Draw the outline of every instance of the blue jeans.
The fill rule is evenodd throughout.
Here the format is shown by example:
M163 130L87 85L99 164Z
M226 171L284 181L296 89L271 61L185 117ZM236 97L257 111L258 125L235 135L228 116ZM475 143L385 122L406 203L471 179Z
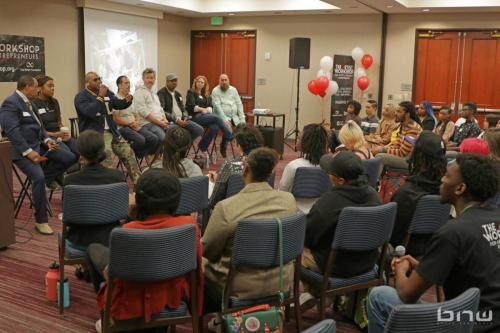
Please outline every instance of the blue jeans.
M383 332L387 321L392 310L395 306L405 304L400 298L395 288L387 286L380 286L372 289L369 295L368 302L368 317L369 321L368 330L369 333L381 333Z
M192 141L193 141L199 136L203 134L203 127L193 121L188 121L188 124L184 127L183 128L189 131ZM169 129L174 129L180 126L172 122L170 123L169 124Z
M136 131L129 127L121 127L119 130L120 134L129 142L131 147L134 151L137 157L141 158L148 154L155 154L159 147L160 142L156 134L150 131L144 126L138 131Z
M161 127L157 125L152 123L144 124L142 128L144 128L151 132L158 138L158 142L160 146L162 145L165 140L166 135L165 131L166 130Z
M217 134L219 129L221 130L223 135L222 144L223 145L228 141L233 140L233 134L231 129L227 127L222 118L214 114L208 113L198 113L193 117L193 121L202 126L207 128L208 130L199 142L198 146L201 151L207 151L208 147L210 143Z

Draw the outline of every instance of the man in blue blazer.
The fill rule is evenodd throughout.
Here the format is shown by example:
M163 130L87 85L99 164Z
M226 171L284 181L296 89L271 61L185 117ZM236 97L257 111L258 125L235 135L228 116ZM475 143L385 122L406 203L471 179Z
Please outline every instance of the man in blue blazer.
M141 174L137 162L134 152L130 146L121 136L111 114L112 110L120 110L128 108L131 104L132 98L131 94L124 99L120 99L103 84L98 74L94 72L88 72L85 76L85 88L75 96L74 102L78 117L79 131L93 130L103 134L105 143L106 160L101 163L107 167L111 167L112 163L112 152L114 152L123 163L132 179L134 185Z
M31 104L32 100L37 97L39 90L37 82L32 76L24 75L19 78L16 91L4 100L0 108L0 125L12 144L12 160L17 166L32 182L32 195L35 211L35 229L42 234L52 234L53 232L48 223L47 199L44 185L50 184L70 166L76 162L74 155L69 150L61 149L57 143L49 137L37 115L36 106Z

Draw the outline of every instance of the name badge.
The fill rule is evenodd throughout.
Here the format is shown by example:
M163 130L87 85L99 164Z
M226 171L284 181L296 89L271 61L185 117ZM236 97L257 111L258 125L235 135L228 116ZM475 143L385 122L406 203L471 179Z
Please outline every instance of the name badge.
M204 98L200 95L199 94L199 99L203 99Z
M38 113L41 114L45 114L47 112L45 108L40 108L39 110L38 108Z
M104 96L104 101L109 102L110 100L110 99L107 95L105 98Z
M31 114L28 112L23 112L23 117L31 117Z

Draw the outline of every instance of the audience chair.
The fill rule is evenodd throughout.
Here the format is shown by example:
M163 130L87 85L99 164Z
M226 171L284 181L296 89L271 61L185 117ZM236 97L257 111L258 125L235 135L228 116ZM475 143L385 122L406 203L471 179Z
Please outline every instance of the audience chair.
M226 194L225 198L228 198L240 192L245 186L244 180L242 174L232 174L229 178L228 180ZM274 188L275 177L275 173L273 172L269 178L268 180L268 184L273 188Z
M478 288L470 288L454 299L441 303L408 304L396 306L392 311L386 324L384 332L391 333L401 332L414 333L426 333L430 332L437 333L469 333L473 331L475 318L478 308L480 296L480 292ZM443 317L449 318L449 312L443 313L450 310L453 314L453 322L438 322L438 312L441 311ZM460 313L460 319L456 318Z
M320 167L298 167L295 174L291 192L296 199L298 208L302 211L307 214L319 197L331 189L332 185L330 178Z
M336 331L336 322L332 319L325 319L306 330L301 333L335 333Z
M240 270L247 268L260 269L266 270L279 267L279 249L278 224L276 219L262 220L249 219L240 221L236 228L229 273L223 294L223 304L222 313L228 313L240 309L262 304L280 305L279 295L266 295L253 299L239 299L232 296L232 288L233 280ZM285 296L284 303L287 308L293 303L295 307L295 312L297 331L300 332L301 324L301 317L299 297L299 289L301 258L304 243L306 219L304 214L300 212L281 219L283 231L283 266L294 261L294 274L292 295L284 289ZM279 290L278 284L275 290Z
M385 257L390 239L397 210L397 204L393 202L384 205L369 207L345 207L340 214L330 252L327 261L324 275L302 267L301 278L311 284L317 286L321 289L320 306L320 315L321 321L325 316L325 306L326 298L369 288L375 286L384 284ZM336 278L331 276L332 269L338 252L348 251L353 252L370 251L371 250L380 249L379 257L372 270L357 276L346 278Z
M110 247L109 278L105 308L102 320L103 333L130 331L171 326L173 333L176 324L192 323L192 332L198 332L197 291L197 260L196 229L194 225L186 225L178 227L152 230L116 228L111 232ZM154 282L176 278L189 273L190 279L190 301L184 300L177 309L166 309L158 314L155 314L149 322L145 322L144 318L120 321L114 321L110 316L112 301L112 293L116 279L137 282Z
M368 183L372 188L377 189L377 185L379 180L379 177L382 171L382 160L378 158L373 159L361 160L365 171L365 175L366 175L368 179Z
M114 184L102 185L69 185L64 187L62 207L63 205L63 215L62 220L63 224L62 231L58 236L59 257L60 267L60 276L59 281L64 281L64 265L86 264L86 249L81 247L72 246L67 239L68 226L77 224L82 226L86 225L107 224L126 219L128 214L128 205L129 201L128 188L127 184L123 182ZM59 311L61 315L64 311L63 304L63 283L60 283L60 294Z
M199 177L179 178L181 185L181 197L179 205L176 211L176 215L188 215L194 213L201 213L202 217L201 222L201 229L203 233L208 221L208 193L209 179L205 176L197 176Z

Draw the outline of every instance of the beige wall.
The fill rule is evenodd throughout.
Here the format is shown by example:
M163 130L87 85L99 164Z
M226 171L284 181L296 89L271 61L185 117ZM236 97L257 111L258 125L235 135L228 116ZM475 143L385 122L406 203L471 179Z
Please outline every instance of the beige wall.
M413 73L415 42L415 33L416 29L462 29L485 28L500 28L500 15L497 13L478 13L474 14L432 14L390 15L388 21L385 76L384 91L384 101L387 102L389 93L393 95L395 101L411 98L411 93L400 91L401 84L412 84L413 80Z
M296 71L288 68L289 39L295 37L307 37L311 38L310 70L301 70L299 127L311 122L321 121L321 105L319 97L311 95L307 90L307 82L315 77L319 68L319 61L322 56L335 54L350 55L353 48L359 46L374 56L374 63L367 73L372 82L370 86L365 92L365 96L372 92L375 98L378 92L379 67L380 51L381 15L322 15L312 16L301 16L228 17L224 19L224 26L214 28L218 30L245 29L257 29L256 64L256 79L262 78L266 79L266 85L256 85L255 97L256 103L269 108L275 112L287 114L289 125L293 126L296 89ZM196 30L212 29L207 18L192 20L191 29ZM324 105L325 117L329 119L331 101L327 100ZM267 62L264 58L264 52L271 52L271 60ZM355 97L359 96L356 88Z

